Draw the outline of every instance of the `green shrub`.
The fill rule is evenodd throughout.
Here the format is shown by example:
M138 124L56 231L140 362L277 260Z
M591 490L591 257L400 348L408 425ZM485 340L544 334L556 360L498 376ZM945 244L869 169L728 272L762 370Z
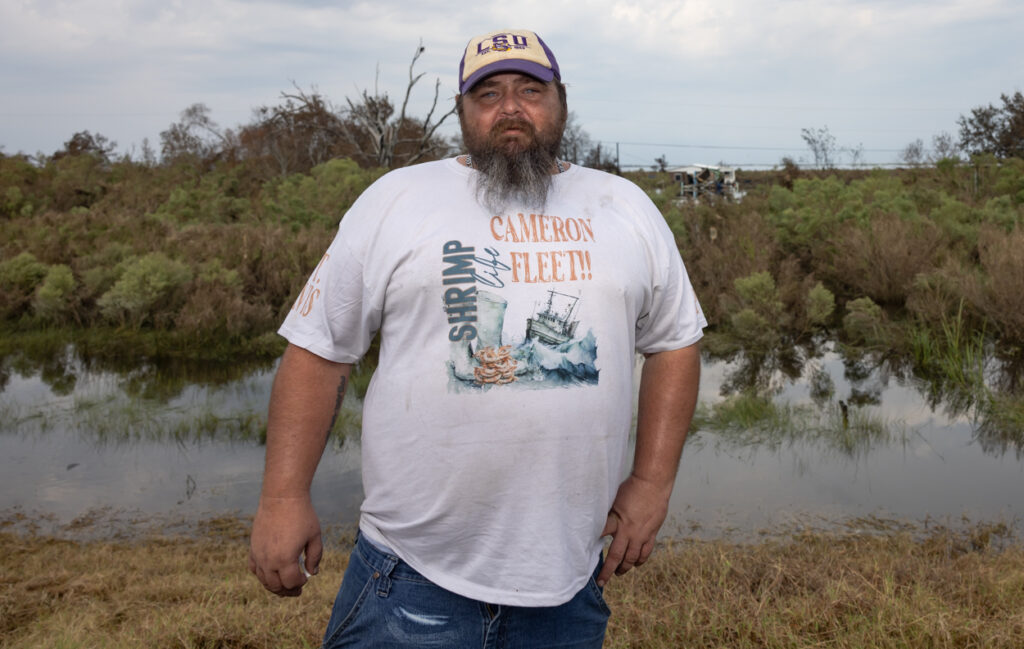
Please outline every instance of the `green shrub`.
M808 292L805 302L805 307L807 320L811 325L816 327L825 326L829 321L835 309L835 298L832 292L825 288L820 281Z
M776 348L781 340L781 333L779 328L773 325L762 315L756 312L752 308L746 307L730 317L731 333L744 350L756 353L766 353Z
M0 262L0 312L4 318L16 318L24 313L37 287L46 276L48 270L46 265L38 261L34 254L27 252L23 252L14 257Z
M262 205L263 213L273 220L300 225L316 223L336 225L347 210L363 191L384 173L384 169L362 169L354 161L347 159L334 159L313 168L309 174L294 174L276 182L265 190Z
M21 216L30 216L37 208L45 205L49 201L41 194L42 176L42 171L24 156L5 156L0 152L0 216L16 217Z
M20 293L31 294L46 275L48 266L40 262L31 252L23 252L12 258L0 263L0 284L6 287L17 289Z
M998 178L995 185L994 190L997 195L1004 195L1010 197L1016 205L1024 204L1024 159L1018 158L1011 158L1004 160L999 170Z
M1015 203L1012 197L1008 195L1001 195L989 199L980 212L981 220L985 223L997 226L1008 233L1022 221L1023 208Z
M781 343L783 330L789 323L790 319L785 311L774 280L769 272L761 271L734 281L734 286L738 299L738 304L731 309L729 333L738 345L750 352L766 353L776 348Z
M885 348L891 346L890 329L887 317L881 307L869 298L864 297L853 300L846 305L847 313L843 320L843 331L848 342L856 346L861 346L873 348Z
M97 303L104 317L113 322L138 327L148 323L159 325L170 321L173 317L175 308L183 297L180 290L192 279L192 271L186 264L169 258L160 251L132 259L125 263L120 277L109 291L103 294Z
M779 325L783 314L783 305L779 298L777 287L771 274L767 271L761 271L746 277L735 279L734 286L742 304L753 309L764 317L768 321Z
M167 200L155 210L154 215L160 219L174 223L225 223L238 221L252 217L252 195L256 190L247 176L249 172L243 165L219 167L202 175L197 181L188 180L171 190Z
M66 265L54 265L49 268L43 282L36 292L33 302L33 309L37 316L45 321L58 323L68 321L73 314L76 284L71 268Z
M54 210L67 211L74 207L89 207L102 197L105 190L105 177L108 167L105 161L94 155L68 155L52 161L47 165L47 170L51 177L49 192L52 197Z
M959 242L965 242L969 247L977 244L977 227L981 217L978 211L965 203L947 195L943 194L937 206L931 211L929 215L933 222L946 233L952 243Z

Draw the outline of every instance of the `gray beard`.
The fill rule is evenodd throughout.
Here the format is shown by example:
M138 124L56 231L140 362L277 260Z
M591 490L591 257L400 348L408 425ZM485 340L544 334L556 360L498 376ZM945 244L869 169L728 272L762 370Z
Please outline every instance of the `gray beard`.
M493 214L502 214L509 205L515 204L541 213L546 204L548 193L553 184L551 171L557 163L555 155L539 146L533 146L521 152L506 153L489 146L480 151L471 151L473 165L478 171L476 183L477 200Z
M511 118L495 124L490 133L478 135L468 132L460 118L464 144L472 157L473 166L480 172L476 176L476 193L478 201L493 214L502 214L511 205L518 205L525 209L541 212L546 205L548 193L553 184L551 173L557 163L557 153L561 140L564 123L557 125L548 132L536 130L525 121ZM507 151L498 144L502 130L509 125L527 129L531 136L531 141L524 149Z

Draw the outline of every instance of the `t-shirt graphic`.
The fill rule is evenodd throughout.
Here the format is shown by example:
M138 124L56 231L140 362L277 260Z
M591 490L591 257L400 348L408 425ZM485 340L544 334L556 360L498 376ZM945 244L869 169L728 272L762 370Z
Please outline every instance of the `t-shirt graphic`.
M530 253L519 250L505 253L494 247L471 246L452 239L443 245L441 282L444 286L444 309L449 325L450 354L446 366L450 391L484 390L508 387L515 389L542 389L598 384L599 375L597 364L597 344L592 328L582 325L579 316L583 293L579 283L591 277L589 252L577 249L535 251L532 272ZM496 240L514 230L496 227L492 222L491 231ZM521 230L512 242L522 245L531 241ZM529 215L532 222L554 218L541 215ZM576 237L579 244L585 237L581 235ZM503 217L494 217L493 221L501 222Z

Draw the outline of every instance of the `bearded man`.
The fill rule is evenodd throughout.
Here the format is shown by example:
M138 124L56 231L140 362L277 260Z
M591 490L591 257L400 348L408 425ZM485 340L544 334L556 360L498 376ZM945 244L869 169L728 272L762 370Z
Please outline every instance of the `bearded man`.
M392 171L366 190L344 217L332 243L279 331L289 342L271 394L264 484L251 538L250 568L270 592L294 597L317 570L322 551L319 523L310 500L310 484L347 385L349 371L380 332L379 361L364 401L361 443L364 492L358 535L326 632L324 647L601 647L609 612L601 594L606 581L646 562L666 516L681 452L696 401L699 373L698 341L706 324L667 225L643 191L621 178L557 159L567 114L565 90L554 54L534 32L505 29L471 39L460 61L457 107L468 155ZM628 464L636 354L643 354L633 460Z

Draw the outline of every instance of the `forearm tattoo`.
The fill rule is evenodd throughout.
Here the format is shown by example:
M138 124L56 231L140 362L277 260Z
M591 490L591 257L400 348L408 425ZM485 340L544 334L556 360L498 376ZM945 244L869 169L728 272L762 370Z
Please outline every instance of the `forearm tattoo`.
M339 383L337 390L335 406L331 420L325 434L328 439L338 418L345 392L347 383L347 377L342 376Z

